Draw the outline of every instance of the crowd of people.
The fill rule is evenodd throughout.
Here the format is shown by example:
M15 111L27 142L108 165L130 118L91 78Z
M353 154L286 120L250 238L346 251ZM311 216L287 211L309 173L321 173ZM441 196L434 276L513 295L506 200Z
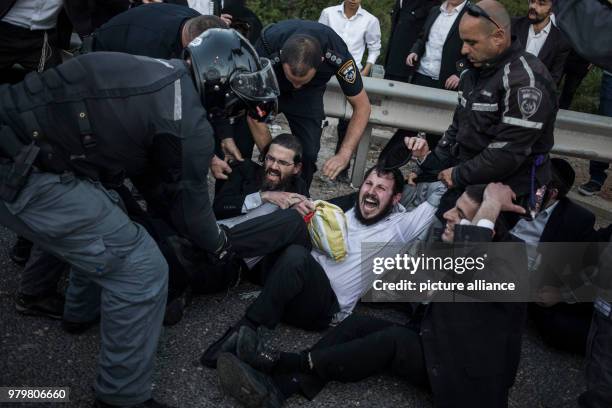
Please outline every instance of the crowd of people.
M194 297L219 292L248 281L261 286L261 292L237 322L227 322L227 331L206 348L199 361L217 371L223 391L247 407L279 407L294 393L313 399L329 381L351 382L385 371L431 391L435 407L506 407L521 357L521 340L528 316L550 346L585 355L587 388L577 401L582 408L612 407L612 307L609 288L612 226L596 229L594 215L567 197L575 181L575 171L567 160L551 157L557 110L568 107L592 64L603 66L599 113L612 117L612 50L591 52L578 25L563 28L573 14L550 0L528 0L528 14L513 18L497 0L397 0L392 11L392 25L385 61L385 79L456 92L458 104L446 133L426 136L398 128L356 193L328 200L344 212L343 259L318 250L307 225L320 199L310 192L315 172L333 180L346 180L351 159L370 118L371 106L361 77L371 75L382 48L379 19L361 7L361 0L347 0L323 10L318 21L288 19L265 26L242 0L130 1L14 0L0 6L0 223L19 236L9 256L23 267L14 305L20 313L58 319L67 333L80 334L99 324L101 348L95 385L95 407L166 407L152 397L152 375L162 325L178 325ZM575 272L581 285L600 288L593 302L577 302L576 287L559 280L538 288L538 302L428 302L404 304L405 325L352 313L372 283L362 272L370 258L364 254L364 243L381 244L375 255L396 244L411 246L435 242L451 245L490 242L526 244L515 265L528 272L547 267L555 255L540 249L539 244L568 242L593 243L591 274ZM339 120L337 150L317 169L322 132L327 123L322 98L330 78L335 77L352 109L351 120ZM262 342L259 328L275 329L281 323L325 333L315 345L298 353L281 352ZM604 185L608 163L591 161L589 181L577 188L584 195L598 194ZM603 0L591 0L594 25L607 16L612 27L612 4ZM278 112L285 116L291 131L273 137L268 126ZM68 50L72 31L82 38L79 49ZM70 279L63 295L57 289L66 272ZM216 181L209 193L208 172ZM256 145L260 160L251 160Z

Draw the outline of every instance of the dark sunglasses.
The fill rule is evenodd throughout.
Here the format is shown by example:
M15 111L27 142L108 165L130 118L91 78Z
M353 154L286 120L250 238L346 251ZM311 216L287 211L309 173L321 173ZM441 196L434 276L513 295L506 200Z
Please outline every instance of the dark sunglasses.
M481 17L485 18L494 24L498 29L502 29L501 27L487 12L477 5L476 5L470 3L466 4L466 10L468 14L474 17Z

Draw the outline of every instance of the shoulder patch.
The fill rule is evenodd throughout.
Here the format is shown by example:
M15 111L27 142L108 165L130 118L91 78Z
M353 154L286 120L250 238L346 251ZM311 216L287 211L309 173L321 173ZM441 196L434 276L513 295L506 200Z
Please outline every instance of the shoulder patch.
M344 65L343 64L337 72L337 74L350 84L354 84L357 76L357 72L356 67L354 62L351 58L350 60L346 61Z
M520 88L517 93L518 103L519 108L522 114L524 119L527 119L534 115L538 110L542 100L542 91L534 87L529 86Z

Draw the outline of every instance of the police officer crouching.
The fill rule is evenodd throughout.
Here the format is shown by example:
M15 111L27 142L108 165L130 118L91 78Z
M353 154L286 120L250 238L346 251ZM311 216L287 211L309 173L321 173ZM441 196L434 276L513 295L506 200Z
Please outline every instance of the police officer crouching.
M259 54L272 60L281 91L279 99L279 109L286 117L292 132L302 143L304 153L302 175L309 187L316 168L323 122L325 115L323 107L323 97L326 86L331 77L336 76L342 89L353 109L346 136L337 154L326 161L323 168L324 175L334 179L348 164L368 123L371 107L355 62L342 38L329 27L316 22L299 20L289 20L276 23L265 28L255 47ZM251 120L253 137L257 140L270 139L269 131L266 126L254 124ZM267 141L256 143L266 145Z
M130 406L148 407L161 406L151 398L151 384L155 354L167 295L167 265L156 244L143 227L131 221L122 210L115 194L101 186L120 182L128 176L158 214L195 245L221 261L231 255L231 246L224 231L218 227L209 201L206 170L213 154L214 140L210 122L243 113L245 108L259 120L265 120L274 108L279 91L268 60L261 60L247 41L233 30L212 29L192 41L187 49L188 62L180 60L159 60L116 53L96 53L80 56L46 72L29 74L20 84L0 86L0 223L72 265L67 301L84 323L101 315L101 352L95 387L97 407Z

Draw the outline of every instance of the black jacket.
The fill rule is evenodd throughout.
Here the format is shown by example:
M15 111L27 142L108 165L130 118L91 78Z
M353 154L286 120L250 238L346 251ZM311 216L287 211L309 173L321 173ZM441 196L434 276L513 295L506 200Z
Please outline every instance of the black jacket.
M114 17L94 32L93 51L111 51L167 59L179 57L183 49L182 38L182 29L185 22L189 19L201 15L197 11L184 6L162 3L158 4L149 4L133 8Z
M546 67L534 56L524 51L520 43L514 40L510 48L496 60L479 69L469 68L462 72L458 93L459 103L454 114L452 123L436 147L433 155L442 161L438 168L454 167L452 178L455 186L462 188L468 185L501 181L509 185L519 196L531 191L531 170L537 155L543 155L544 163L536 168L536 186L548 183L550 176L550 166L548 154L554 144L553 133L555 118L558 111L555 85Z
M196 246L212 253L222 246L223 237L216 224L208 193L207 172L214 149L213 133L187 64L180 60L165 61L119 53L91 53L74 58L59 66L40 73L30 73L20 84L0 87L0 123L5 124L24 145L35 141L40 149L35 165L44 171L58 173L69 171L82 178L98 180L109 185L113 183L121 184L126 176L131 179L150 205L152 212L162 217L182 235L190 239ZM3 137L1 143L7 142L8 138ZM7 151L4 144L0 151Z
M431 302L425 311L421 326L421 333L427 371L433 394L435 408L453 408L464 407L477 408L506 407L509 389L514 382L520 358L522 333L526 318L526 304L522 303L483 302L461 303ZM491 232L488 228L456 225L455 230L455 243L468 242L490 242L493 238ZM523 251L520 261L527 265L526 255ZM514 241L510 235L503 241ZM490 255L487 263L494 260Z
M449 32L443 47L441 65L439 76L439 80L443 83L452 75L459 75L457 68L457 62L463 58L461 51L463 43L459 35L459 24L462 17L466 11L466 7L464 6L454 23ZM440 14L440 6L435 6L430 11L424 25L422 33L412 47L411 53L416 53L419 57L419 62L425 53L427 43L431 29L436 20Z
M404 0L400 9L400 0L396 0L393 8L391 12L391 32L388 44L385 60L385 72L391 75L408 77L413 68L406 66L406 59L409 54L411 49L422 30L426 19L432 6L437 2L434 0Z
M227 180L216 194L214 198L213 209L216 216L219 220L237 216L242 214L242 209L246 196L261 190L264 168L260 165L250 160L246 160L232 167L232 172ZM285 191L300 194L305 196L309 196L307 186L301 177L297 176L293 178L293 184Z
M563 75L565 63L571 48L561 31L552 23L551 28L547 38L539 52L538 57L548 69L555 83L559 84ZM527 45L528 35L531 23L527 17L522 17L513 21L512 26L512 34L516 36L525 49Z

